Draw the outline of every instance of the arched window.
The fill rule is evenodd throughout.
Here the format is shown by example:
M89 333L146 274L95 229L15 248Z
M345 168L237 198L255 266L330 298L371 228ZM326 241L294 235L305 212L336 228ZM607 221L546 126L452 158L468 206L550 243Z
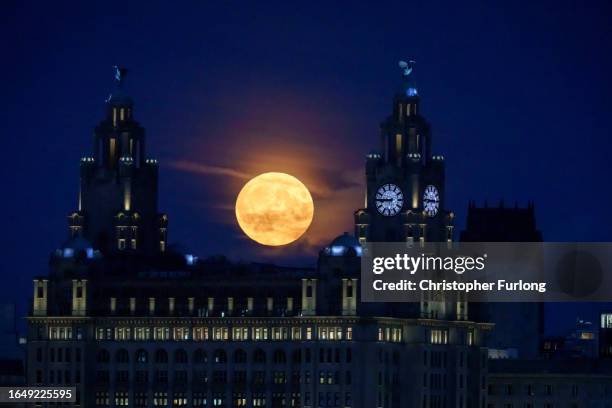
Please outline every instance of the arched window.
M286 363L286 355L284 351L279 349L278 349L274 351L273 358L273 363L278 364L282 364Z
M253 362L256 363L265 363L266 361L266 356L265 352L261 349L256 349L253 356Z
M97 356L96 361L99 363L108 363L110 360L110 354L107 350L103 349L97 353Z
M166 351L162 349L158 349L155 353L155 363L167 363L168 361L168 355Z
M148 363L148 355L147 351L143 349L139 349L136 353L136 362L139 363Z
M302 356L301 349L297 349L292 352L292 362L295 364L300 364L302 359L301 356Z
M186 351L182 349L179 349L175 351L174 356L174 362L184 364L188 362L188 357Z
M129 355L128 351L124 349L121 349L117 351L115 359L117 363L128 363L129 361Z
M233 357L234 363L246 363L247 361L247 353L243 350L241 349L237 349L234 353L234 359Z
M220 349L216 349L218 350L215 350L213 358L215 363L226 363L227 361L227 356L225 351Z
M194 363L199 364L207 363L208 359L207 358L207 354L204 350L200 349L197 349L194 353L193 359Z

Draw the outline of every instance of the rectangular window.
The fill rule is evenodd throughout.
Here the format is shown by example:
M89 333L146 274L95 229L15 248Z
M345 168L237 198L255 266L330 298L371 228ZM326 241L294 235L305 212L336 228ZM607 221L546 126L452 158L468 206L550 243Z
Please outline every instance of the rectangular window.
M70 327L49 327L48 338L54 340L67 340L72 339L72 328Z
M148 327L136 327L134 330L134 339L142 341L143 340L149 340L150 336L150 328Z
M173 339L176 341L180 341L189 340L189 328L187 327L175 327L173 330Z
M301 340L301 327L292 327L292 339L295 340Z
M115 330L115 340L131 340L131 328L129 327L116 327Z
M154 340L160 340L162 341L169 340L170 334L170 329L167 327L155 327L154 330Z
M286 327L273 327L272 330L272 340L286 340L288 331Z
M213 327L213 340L228 340L229 336L229 332L227 327Z
M400 134L396 134L396 153L397 163L400 164L401 164L402 156L402 135Z
M248 328L246 327L233 327L232 330L232 339L237 341L248 340Z
M430 335L430 340L431 344L448 344L448 330L446 329L432 329Z
M268 338L268 329L265 327L256 327L252 328L252 336L253 340L267 340Z
M98 407L107 407L110 405L110 401L109 394L108 392L96 392L95 397L95 405Z
M168 403L167 392L155 392L153 396L153 406L160 406L167 407Z
M208 327L194 327L193 330L193 340L196 341L205 341L209 339Z

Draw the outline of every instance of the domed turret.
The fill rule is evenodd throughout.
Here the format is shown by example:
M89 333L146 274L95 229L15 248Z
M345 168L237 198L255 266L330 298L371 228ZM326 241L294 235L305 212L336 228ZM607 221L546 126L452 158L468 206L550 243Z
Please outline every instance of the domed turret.
M100 256L99 251L95 250L90 242L86 239L81 236L77 236L72 238L63 244L61 248L56 251L56 256L63 258L75 258L79 257L83 258L92 259Z
M349 234L348 232L344 232L343 234L337 237L331 242L329 246L325 247L324 252L326 255L335 256L355 256L360 257L362 253L362 248L358 240L354 236Z

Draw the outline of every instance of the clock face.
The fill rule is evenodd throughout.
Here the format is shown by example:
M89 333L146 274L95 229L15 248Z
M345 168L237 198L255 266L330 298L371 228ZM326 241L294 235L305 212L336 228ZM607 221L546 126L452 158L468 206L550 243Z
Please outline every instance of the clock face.
M423 195L423 205L424 213L430 217L434 217L437 213L439 208L439 204L440 200L438 191L436 187L432 185L428 185L425 189Z
M400 212L403 206L403 202L404 200L402 191L396 184L386 184L378 188L376 193L375 202L376 207L380 214L387 216L393 216Z

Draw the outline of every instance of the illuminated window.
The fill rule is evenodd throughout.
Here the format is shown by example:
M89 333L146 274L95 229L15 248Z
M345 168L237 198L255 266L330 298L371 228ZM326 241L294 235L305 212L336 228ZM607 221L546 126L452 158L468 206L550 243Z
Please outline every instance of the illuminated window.
M50 327L49 330L49 337L50 339L61 340L67 340L72 339L72 328L70 327Z
M153 405L156 406L161 406L165 407L168 405L167 392L155 392L153 396Z
M232 328L232 339L240 341L241 340L248 340L248 328L246 327L236 327Z
M448 330L444 329L432 329L430 335L430 340L431 344L448 344Z
M348 327L346 332L346 339L348 340L352 340L352 327Z
M97 406L104 407L108 407L110 404L109 392L96 392L95 397L95 405Z
M131 241L131 249L137 249L137 240L134 238L132 238Z
M228 340L229 336L229 332L227 327L213 327L213 340Z
M301 340L301 328L299 327L292 327L292 339L295 340Z
M115 340L130 340L131 338L131 328L129 327L116 327L115 330Z
M203 341L208 340L209 335L208 332L208 328L206 327L194 327L193 330L193 340L196 341Z
M612 328L612 313L601 314L601 328L608 328L608 329Z
M115 406L128 406L129 404L128 393L126 392L116 392L115 395Z
M173 330L173 336L174 340L189 340L189 328L185 327L175 327Z
M402 135L400 134L396 134L396 155L398 162L400 162L402 157Z
M319 327L318 330L318 339L321 340L327 340L328 334L327 328L323 327Z
M306 340L311 340L312 338L312 327L307 327L306 330Z
M255 340L267 340L268 338L268 329L265 327L256 327L252 328L252 338Z
M160 250L161 252L165 252L166 246L166 245L165 241L161 240L159 244L160 244Z
M286 340L287 338L288 331L286 327L273 327L272 330L272 340Z
M125 250L126 248L126 240L124 238L120 238L117 243L119 251L120 250Z
M474 332L473 330L469 330L467 333L467 345L470 346L474 344Z
M114 164L115 160L116 140L115 138L111 138L109 142L109 157L111 165L112 167Z
M594 333L592 332L582 332L580 335L580 339L585 340L593 340L594 338Z
M378 330L378 334L377 339L378 341L382 341L384 340L383 329L379 327Z
M393 342L401 342L402 338L402 335L401 328L392 328L391 331L391 339L389 339Z
M170 329L167 327L155 327L154 330L154 340L160 340L164 341L165 340L169 340L170 334Z

